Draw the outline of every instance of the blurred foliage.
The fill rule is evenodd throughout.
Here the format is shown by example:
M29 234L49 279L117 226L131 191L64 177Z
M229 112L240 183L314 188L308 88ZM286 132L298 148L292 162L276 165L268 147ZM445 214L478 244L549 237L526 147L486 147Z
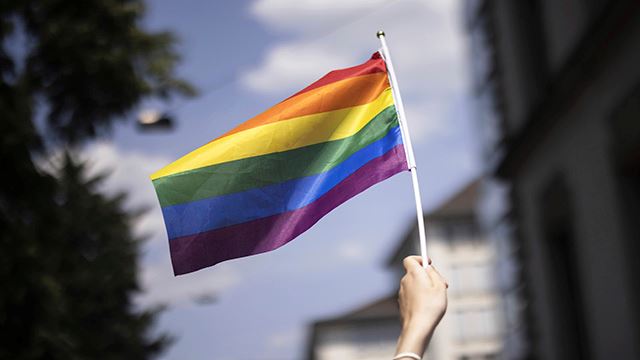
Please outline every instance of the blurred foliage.
M139 289L137 270L138 239L133 235L131 225L134 215L123 211L123 196L107 197L96 191L102 177L87 179L83 166L65 151L63 160L53 174L41 170L34 158L47 159L54 150L67 149L105 133L115 120L124 118L143 99L154 96L165 98L175 94L192 95L194 91L189 84L173 75L179 57L174 48L175 39L170 33L145 31L140 23L145 11L142 1L110 0L6 0L0 3L0 149L3 170L0 179L0 309L0 359L147 359L159 354L169 343L167 336L151 332L156 312L135 308L131 298Z

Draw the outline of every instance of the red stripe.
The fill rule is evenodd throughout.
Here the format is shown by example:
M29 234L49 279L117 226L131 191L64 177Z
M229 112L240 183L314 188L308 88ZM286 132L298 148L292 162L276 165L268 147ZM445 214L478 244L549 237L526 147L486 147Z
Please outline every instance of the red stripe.
M171 256L174 272L177 275L189 273L231 259L262 253L279 248L307 230L323 217L336 207L375 184L384 180L397 173L407 170L406 160L403 147L401 143L383 155L372 160L363 166L312 203L304 207L291 211L193 235L173 239L169 241Z
M375 52L367 62L353 67L331 71L315 82L293 95L286 99L287 100L308 91L331 83L352 77L381 72L386 72L386 65L379 52Z

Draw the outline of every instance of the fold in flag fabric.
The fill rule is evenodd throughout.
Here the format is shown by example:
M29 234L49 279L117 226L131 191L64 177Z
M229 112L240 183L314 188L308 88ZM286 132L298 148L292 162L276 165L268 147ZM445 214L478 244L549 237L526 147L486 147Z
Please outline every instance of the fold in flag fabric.
M161 207L168 235L173 268L176 275L188 273L231 259L273 250L287 243L308 229L333 209L373 185L395 174L408 169L404 148L385 63L377 51L367 62L353 67L333 71L299 92L151 175Z

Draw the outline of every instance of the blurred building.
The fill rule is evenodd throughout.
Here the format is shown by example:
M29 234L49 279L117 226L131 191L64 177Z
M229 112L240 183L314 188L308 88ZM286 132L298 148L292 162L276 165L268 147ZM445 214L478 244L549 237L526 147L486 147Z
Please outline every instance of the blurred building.
M312 324L310 340L307 350L307 359L312 360L360 359L367 360L387 360L391 358L395 351L396 342L401 329L397 299L397 295L393 294L356 310L335 318L318 321Z
M465 16L471 45L474 87L477 101L478 127L483 136L486 173L492 178L484 183L483 221L491 230L496 245L500 287L506 312L504 358L512 359L640 359L640 247L640 4L637 0L615 1L592 0L466 1Z
M479 197L480 181L474 181L455 194L434 210L425 216L430 254L438 267L448 278L450 284L448 310L429 346L426 358L440 360L495 359L501 351L502 327L501 308L492 273L494 256L489 243L481 230L475 210ZM334 319L318 321L312 325L308 354L308 359L383 359L387 360L394 354L397 339L401 328L396 293ZM412 225L401 239L397 248L390 258L388 265L395 274L395 285L403 274L402 259L409 254L419 254L417 227Z

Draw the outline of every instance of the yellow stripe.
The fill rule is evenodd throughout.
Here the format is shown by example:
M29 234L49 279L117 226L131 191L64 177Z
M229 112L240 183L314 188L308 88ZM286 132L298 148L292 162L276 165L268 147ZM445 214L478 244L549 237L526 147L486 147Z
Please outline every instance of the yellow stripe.
M151 175L151 180L189 170L250 157L289 150L323 142L345 138L353 135L368 123L374 116L387 107L393 104L391 89L387 87L377 99L367 104L338 110L298 117L265 125L220 138L193 151Z

